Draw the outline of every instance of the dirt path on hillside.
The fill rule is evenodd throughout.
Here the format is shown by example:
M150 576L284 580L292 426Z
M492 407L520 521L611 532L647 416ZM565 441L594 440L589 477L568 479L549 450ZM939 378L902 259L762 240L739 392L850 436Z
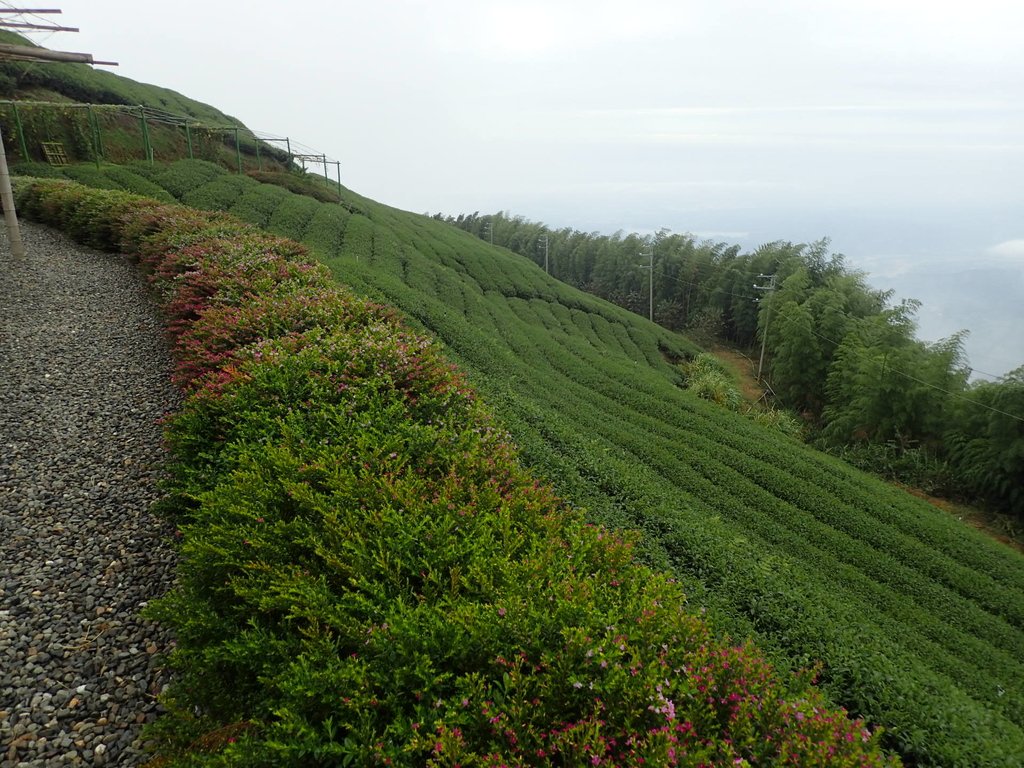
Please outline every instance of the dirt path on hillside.
M764 393L764 388L756 381L757 361L733 349L716 345L708 348L709 352L726 365L735 373L743 397L749 402L754 403L760 400Z

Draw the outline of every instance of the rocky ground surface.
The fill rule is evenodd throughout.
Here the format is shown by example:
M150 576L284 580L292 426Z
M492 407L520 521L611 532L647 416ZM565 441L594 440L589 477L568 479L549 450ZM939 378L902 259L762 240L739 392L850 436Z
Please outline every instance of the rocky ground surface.
M155 698L168 680L161 659L172 641L167 631L139 617L147 602L166 591L173 579L173 528L151 511L163 456L159 418L175 406L177 394L169 383L170 363L157 316L140 277L124 257L91 251L46 228L22 224L27 258L16 262L0 234L0 766L137 765L146 760L140 729L160 711Z

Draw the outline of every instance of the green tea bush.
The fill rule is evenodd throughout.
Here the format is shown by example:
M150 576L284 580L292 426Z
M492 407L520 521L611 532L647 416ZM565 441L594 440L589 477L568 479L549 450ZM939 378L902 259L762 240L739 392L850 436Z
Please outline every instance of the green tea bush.
M253 225L266 229L274 212L281 204L284 198L289 196L286 190L270 185L249 184L244 187L242 197L228 210L231 214Z
M255 341L303 331L313 327L327 327L342 318L346 303L327 293L314 303L300 285L287 292L278 291L246 297L244 302L223 306L209 305L195 321L188 324L176 340L176 356L179 361L177 375L179 385L187 387L200 376L218 369L242 347Z
M330 189L324 183L297 173L287 172L251 171L246 174L260 183L276 185L296 194L307 196L321 202L337 203L341 201L340 195Z
M154 182L147 176L139 174L136 169L131 169L120 166L105 166L102 170L104 176L114 182L122 189L131 193L144 196L165 203L175 203L174 197L163 188Z
M182 366L191 372L186 403L167 425L183 555L178 586L152 610L177 632L176 681L165 701L170 709L154 731L166 765L266 766L403 765L748 765L871 766L887 764L875 735L828 704L805 677L780 676L752 647L720 644L674 580L637 564L630 539L587 524L523 468L509 438L433 343L408 330L389 312L328 289L326 273L304 261L303 249L222 217L146 203L122 194L84 190L68 183L34 182L18 189L27 208L60 224L79 203L93 210L94 239L136 254L151 276Z
M322 206L312 199L300 196L289 196L283 200L271 216L267 228L278 235L299 241L303 241L310 223L316 214L321 210Z
M68 180L34 180L19 178L15 187L17 207L24 215L65 230L75 238L97 248L114 249L120 244L123 224L127 215L132 212L141 216L161 204L123 192L84 187Z
M303 242L313 250L321 253L326 257L335 256L341 251L347 227L353 217L349 212L339 206L320 205L309 221Z
M38 178L67 178L63 172L59 169L46 163L30 162L22 162L11 165L10 171L13 175L26 176Z
M236 204L252 183L247 177L232 175L223 175L188 192L181 196L182 203L189 206L212 211L226 211Z
M222 167L211 162L200 160L180 160L169 165L152 179L175 198L180 200L189 192L218 177L227 175L227 171Z
M107 175L102 169L92 165L81 164L83 165L70 165L62 168L65 177L93 188L123 190L124 188L120 183Z
M154 182L167 169L167 165L162 163L153 163L143 160L135 160L125 163L120 166L128 170L132 173Z

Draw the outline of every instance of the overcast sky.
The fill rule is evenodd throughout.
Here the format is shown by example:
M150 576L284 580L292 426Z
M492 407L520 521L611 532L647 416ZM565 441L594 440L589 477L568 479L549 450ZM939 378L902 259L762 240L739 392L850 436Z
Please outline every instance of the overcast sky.
M61 3L64 23L83 30L39 42L120 62L117 73L168 87L218 107L256 129L293 137L342 161L343 183L374 199L417 212L511 211L549 224L605 232L668 228L752 246L775 239L806 241L830 235L833 247L886 283L925 287L922 336L936 337L967 325L973 330L971 361L1004 371L1024 361L1024 3L1019 0L770 0L659 0L508 2L497 0L234 2L91 0ZM983 272L1005 308L997 344L985 303L959 301L964 271Z

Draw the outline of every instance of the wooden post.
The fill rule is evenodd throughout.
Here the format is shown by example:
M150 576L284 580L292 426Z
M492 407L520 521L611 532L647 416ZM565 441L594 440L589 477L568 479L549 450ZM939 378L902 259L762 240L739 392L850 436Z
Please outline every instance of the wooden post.
M2 136L2 131L0 131L0 201L3 207L3 211L11 252L15 259L22 260L25 255L15 210L15 206L11 187L10 178Z

